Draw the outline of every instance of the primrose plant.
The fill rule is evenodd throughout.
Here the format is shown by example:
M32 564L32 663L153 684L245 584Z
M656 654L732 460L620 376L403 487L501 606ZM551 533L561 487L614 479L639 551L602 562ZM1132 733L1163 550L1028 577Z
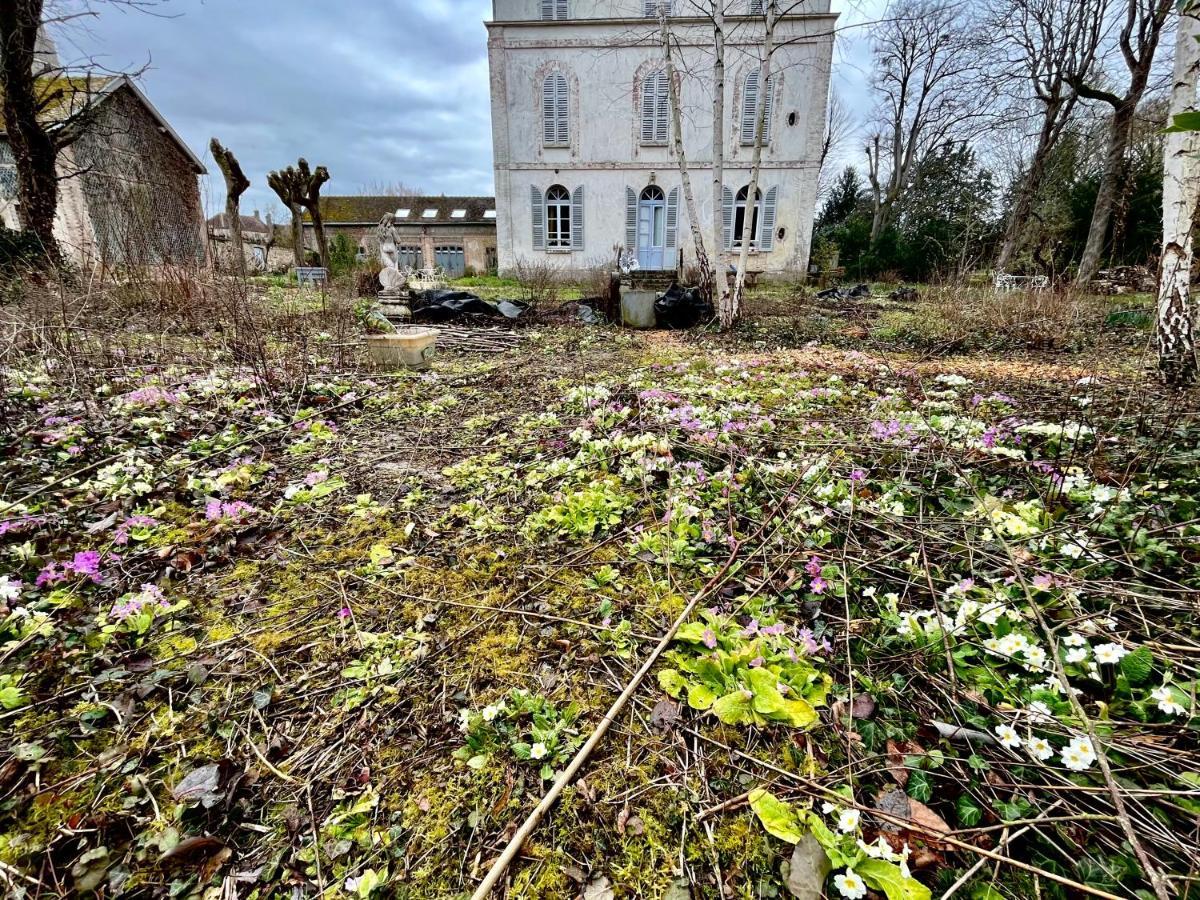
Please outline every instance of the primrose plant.
M682 647L666 654L675 667L661 670L658 675L659 685L673 697L685 696L690 708L710 712L726 724L761 725L776 723L799 728L809 728L818 721L817 707L825 704L832 679L818 669L814 657L823 650L807 628L793 634L785 623L762 624L756 619L744 625L714 608L703 612L700 621L683 624L675 638Z
M460 730L466 734L466 744L454 752L453 757L473 769L482 769L492 756L507 754L523 763L538 767L541 779L546 780L554 777L556 767L563 765L582 742L582 738L575 726L582 710L576 703L570 703L560 709L545 698L522 689L513 689L505 698L480 710L462 709L460 713Z

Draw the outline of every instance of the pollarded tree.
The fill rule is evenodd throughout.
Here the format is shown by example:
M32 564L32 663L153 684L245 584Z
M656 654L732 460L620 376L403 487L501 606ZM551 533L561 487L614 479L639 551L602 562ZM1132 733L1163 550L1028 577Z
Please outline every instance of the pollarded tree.
M1200 210L1200 100L1197 95L1197 85L1200 81L1200 2L1189 0L1178 17L1170 113L1173 119L1164 147L1163 237L1156 326L1160 371L1165 381L1172 384L1187 384L1196 381L1197 363L1191 293L1191 275L1194 255L1193 234Z
M292 212L292 232L296 266L304 266L304 246L301 208L306 209L311 218L321 264L325 268L329 268L329 249L320 208L320 192L323 185L329 180L330 176L325 166L319 166L313 171L305 159L300 158L297 165L269 173L268 184Z
M237 272L245 274L245 264L240 209L240 197L251 185L235 155L215 138L211 139L210 148L216 164L222 173L226 187L226 216L230 234L230 241L234 258L234 265Z

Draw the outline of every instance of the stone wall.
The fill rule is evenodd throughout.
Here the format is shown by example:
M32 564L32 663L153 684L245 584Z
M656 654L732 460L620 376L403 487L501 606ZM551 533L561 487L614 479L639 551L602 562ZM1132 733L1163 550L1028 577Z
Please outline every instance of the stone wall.
M424 225L396 226L396 232L402 245L421 247L424 265L434 264L436 246L463 246L465 268L478 274L484 274L494 267L497 244L496 230L494 226L465 224L437 226ZM378 256L377 225L359 225L327 224L325 228L330 243L338 233L346 234L373 262ZM316 244L312 226L305 224L305 243L307 248L315 252Z
M195 165L127 87L120 87L98 107L94 121L73 148L76 171L83 173L70 180L80 182L94 237L94 253L98 262L107 266L142 265L193 265L205 262L207 255L205 226Z

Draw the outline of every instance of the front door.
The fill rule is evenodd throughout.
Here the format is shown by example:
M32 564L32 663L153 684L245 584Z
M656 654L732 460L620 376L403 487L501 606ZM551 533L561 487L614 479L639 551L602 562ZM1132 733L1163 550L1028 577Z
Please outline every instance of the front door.
M639 200L638 213L638 259L639 267L644 270L662 270L664 265L665 237L665 200L662 190L655 186L650 186L643 191Z

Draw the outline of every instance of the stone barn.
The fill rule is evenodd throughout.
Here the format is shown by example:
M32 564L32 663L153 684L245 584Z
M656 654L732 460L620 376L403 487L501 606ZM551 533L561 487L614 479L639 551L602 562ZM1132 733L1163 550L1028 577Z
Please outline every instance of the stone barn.
M382 217L390 213L396 217L395 229L400 239L401 265L416 268L439 267L453 278L467 273L484 274L496 270L496 205L493 197L435 196L329 196L321 198L321 209L328 240L332 243L338 234L347 234L363 259L374 260L379 256L376 230ZM305 213L305 243L311 251L317 246L310 221Z
M55 233L66 256L84 267L124 268L128 266L199 265L207 262L206 231L198 180L205 172L204 166L130 78L63 78L63 100L48 111L47 116L62 118L89 109L81 137L59 154L60 191ZM12 154L0 121L0 223L10 228L22 227Z

